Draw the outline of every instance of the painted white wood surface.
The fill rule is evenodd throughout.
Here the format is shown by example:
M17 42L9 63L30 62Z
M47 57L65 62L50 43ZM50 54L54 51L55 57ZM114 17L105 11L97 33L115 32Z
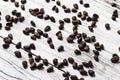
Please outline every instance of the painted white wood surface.
M71 14L65 14L62 9L63 8L59 7L59 13L57 14L51 10L52 6L55 5L55 2L46 3L45 0L27 0L27 4L25 6L27 11L23 11L19 8L15 8L13 3L8 2L4 2L0 0L0 10L2 13L2 21L1 21L5 27L5 21L4 16L11 13L12 10L15 9L23 13L21 14L24 15L26 19L24 23L13 24L15 25L11 29L11 31L6 31L3 27L0 31L0 35L5 36L7 36L7 34L12 33L14 37L14 38L13 42L17 43L17 42L21 41L23 45L33 43L37 44L36 45L36 50L31 52L33 52L38 55L40 54L43 58L47 58L51 63L54 58L58 58L61 62L64 58L73 57L80 65L82 61L87 61L92 60L95 66L94 70L97 76L93 78L88 76L84 77L85 79L86 80L119 80L120 76L120 64L113 64L109 61L113 53L118 53L116 54L120 55L120 53L118 50L119 44L120 42L120 38L116 31L120 29L120 18L118 18L116 22L111 20L112 13L116 8L111 7L110 5L103 1L106 1L104 0L83 0L86 2L90 3L90 8L85 8L81 5L79 5L79 12L80 11L86 10L91 16L95 13L99 14L100 18L98 23L97 24L97 28L94 29L94 33L89 32L88 28L86 27L90 24L85 21L82 22L83 25L80 25L79 30L79 32L85 32L90 36L95 35L97 40L105 45L105 51L101 51L100 54L100 62L95 62L92 56L93 56L93 54L91 50L90 53L86 53L82 52L82 55L78 56L77 56L73 54L73 50L78 48L77 46L79 45L75 44L69 44L66 42L66 38L71 32L72 34L72 27L74 27L70 24L65 24L65 30L62 31L63 35L63 41L59 41L55 35L55 33L59 30L58 27L58 20L67 17L71 17L76 14L75 13ZM2 48L3 39L0 39L0 80L63 80L62 73L62 72L57 69L52 73L48 73L46 72L46 68L43 70L38 70L32 71L28 68L29 69L23 69L22 64L21 65L22 60L28 60L27 54L25 51L21 50L22 54L23 57L20 59L16 58L14 54L15 48L12 44L9 49L6 50ZM50 49L48 45L47 44L47 39L43 38L39 40L35 41L31 40L29 36L25 36L21 31L27 27L31 26L29 22L31 19L35 21L37 26L36 29L41 28L39 29L44 29L46 25L50 25L53 29L49 32L50 37L52 37L56 49L54 50ZM45 13L55 17L57 21L55 24L48 21L41 20L33 16L31 16L28 10L30 8L45 8ZM62 5L63 4L68 7L72 7L73 3L77 3L79 4L79 0L60 0ZM72 69L71 65L68 66L70 67L66 67L62 69L68 72L69 70L71 74L76 74L79 78L82 77L78 71ZM59 53L58 54L57 47L64 44L65 48L65 52ZM111 31L107 31L104 27L105 23L110 23L111 27ZM89 43L88 44L90 47L92 51L94 48L93 44ZM118 4L120 4L120 0L116 0ZM114 0L106 0L112 2ZM120 12L119 8L118 10L117 8L118 12ZM15 1L19 1L21 0L17 0ZM84 69L88 70L87 68Z

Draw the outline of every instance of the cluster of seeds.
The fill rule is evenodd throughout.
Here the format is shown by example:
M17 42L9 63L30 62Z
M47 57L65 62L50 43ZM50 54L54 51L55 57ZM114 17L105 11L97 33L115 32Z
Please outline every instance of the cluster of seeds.
M73 51L76 56L81 55L82 55L82 52L86 52L86 53L90 52L91 48L90 49L89 44L94 44L94 50L92 51L94 55L93 58L95 61L99 62L100 51L102 50L106 50L104 48L104 44L100 44L99 42L95 42L97 41L95 36L90 36L86 34L88 33L80 33L78 29L81 24L82 26L82 22L86 21L91 23L88 27L88 28L90 32L94 32L93 28L97 27L97 23L99 18L99 15L95 13L90 17L89 13L86 11L79 11L79 5L83 5L86 8L90 8L90 4L89 3L85 3L83 0L79 0L79 4L75 3L74 3L72 8L69 8L64 5L61 4L60 0L45 0L46 2L47 3L51 3L49 2L54 1L57 3L50 9L56 13L56 14L60 12L59 8L61 7L63 9L64 13L68 14L72 13L76 13L77 14L71 17L67 17L62 19L59 19L58 24L59 28L58 26L59 31L56 32L56 36L59 41L63 41L63 38L64 34L62 34L62 30L64 30L65 23L66 24L72 24L73 26L73 31L70 35L66 37L66 40L68 44L72 44L77 43L78 47L78 49L76 49ZM2 45L4 49L8 49L10 44L14 44L17 49L22 49L23 50L27 52L28 54L29 61L26 60L22 61L23 68L27 69L28 68L28 64L30 64L30 69L33 70L38 69L42 69L45 67L43 66L48 66L47 68L47 72L50 73L50 72L54 72L54 68L56 68L64 73L62 74L65 79L63 80L69 80L69 78L72 80L84 80L84 78L82 77L79 79L74 73L73 75L67 71L67 72L61 69L70 65L68 64L72 65L73 69L79 71L79 72L82 76L88 76L95 77L95 71L93 70L94 66L92 61L90 60L87 62L84 61L80 64L79 64L71 57L66 58L68 59L63 59L62 63L61 61L60 63L57 58L55 58L53 59L53 63L50 63L48 59L43 59L42 56L32 53L31 50L36 50L36 47L34 43L29 44L25 45L22 45L22 42L19 42L15 44L16 43L12 42L13 38L13 35L9 33L7 37L4 37L0 36L2 39L3 37L4 44ZM24 35L29 36L32 40L36 41L37 39L41 39L41 35L42 36L47 39L47 42L49 46L51 49L55 49L55 48L52 37L49 37L49 33L52 29L52 26L46 25L44 29L44 30L39 29L35 29L38 27L36 23L32 20L30 21L31 27L27 27L22 31ZM22 16L21 12L17 11L18 10L13 10L11 13L12 15L9 14L5 16L6 23L5 28L5 30L9 31L14 25L12 24L17 24L19 21L20 23L24 22L25 18L26 17ZM50 16L48 13L47 15L44 8L37 8L31 9L31 8L27 11L29 11L31 15L38 18L38 19L45 20L49 20L53 23L56 23L57 21L54 16ZM109 60L113 63L119 63L119 57L117 54L113 54L111 60ZM118 18L118 11L116 10L114 10L112 16L112 20L116 21L116 18ZM28 2L25 0L21 0L21 8L24 12L25 10L25 4ZM22 57L22 53L18 50L16 50L14 53L17 58L21 58ZM63 45L59 45L57 49L58 52L65 52L65 49ZM14 0L10 0L17 8L20 6L20 3ZM110 31L111 27L109 23L106 23L105 26L106 29ZM0 30L2 27L2 23L0 23ZM112 4L113 7L116 7L116 4ZM9 0L4 0L2 1L8 2ZM118 34L120 34L120 30L118 30ZM88 68L88 71L84 69L84 68ZM2 14L2 12L0 12L0 17ZM1 16L0 19L1 21Z

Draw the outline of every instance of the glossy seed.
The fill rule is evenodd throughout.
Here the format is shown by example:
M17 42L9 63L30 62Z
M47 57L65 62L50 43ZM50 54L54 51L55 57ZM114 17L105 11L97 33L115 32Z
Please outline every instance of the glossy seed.
M38 9L40 14L45 14L45 12L44 8L39 9L41 10Z
M64 46L59 46L58 48L58 52L63 52L64 50Z
M51 22L55 23L56 21L54 17L52 15L50 18Z
M80 18L81 18L82 14L81 12L78 12L77 16Z
M116 21L116 17L114 16L111 17L113 21Z
M84 48L85 53L86 52L89 52L90 50L89 46L87 44Z
M81 70L84 69L82 64L80 64L79 66L78 64L77 70Z
M97 50L93 50L93 53L98 56L99 56L99 52Z
M79 3L82 4L83 4L83 0L79 0Z
M81 44L79 44L78 47L82 52L84 50L84 46Z
M57 13L59 13L59 10L56 6L55 11Z
M12 34L8 34L8 37L12 39L13 41L13 35Z
M51 27L50 26L46 26L44 30L46 32L50 31L51 29Z
M38 69L43 69L43 63L39 63L36 67Z
M32 63L30 67L31 70L35 70L36 68L36 63Z
M34 36L39 39L41 38L41 36L38 32L34 32Z
M69 37L67 37L67 42L70 43L74 43L73 38Z
M117 32L120 36L120 30L119 30Z
M54 71L54 70L53 66L51 66L47 68L47 72L49 73Z
M28 66L27 61L22 61L23 68L26 69Z
M95 46L95 48L96 50L101 51L101 46Z
M76 37L78 38L76 39L82 38L82 37L81 33L78 33Z
M25 0L21 0L21 3L24 4L28 1Z
M23 32L25 35L29 35L29 30L23 30Z
M54 59L53 60L53 64L56 66L58 63L58 59L56 58Z
M39 62L41 60L41 56L36 56L35 59L36 62Z
M82 78L78 79L80 80L84 80L83 76Z
M72 20L77 20L77 17L76 16L72 16Z
M4 42L10 44L12 41L12 39L8 37L5 37L3 40Z
M86 20L89 22L93 19L92 18L88 16Z
M90 43L91 42L90 37L87 37L84 39L85 41Z
M70 78L72 80L78 80L78 77L75 75L71 75Z
M117 19L119 17L118 12L117 10L114 10L112 16L115 16Z
M8 22L7 21L6 26L12 27L13 25L13 23L12 22Z
M69 57L68 60L69 63L73 64L74 60L72 57Z
M101 44L100 46L101 50L104 50L104 44Z
M0 23L0 30L2 27L2 23Z
M85 7L87 8L91 6L87 3L85 3L84 6Z
M111 60L112 63L118 63L119 61L119 56L117 54L113 54Z
M64 30L64 24L60 24L59 27L60 30Z
M70 20L70 18L64 18L64 20L63 18L64 22L68 23L72 22Z
M43 31L39 29L37 29L37 32L41 35L43 35Z
M50 16L49 15L45 15L44 18L44 20L46 20L50 19Z
M47 59L43 59L43 63L45 66L49 66L47 65L49 64Z
M81 41L80 45L81 43L83 46L83 47L87 46L86 42L85 41Z
M33 54L32 52L28 52L28 57L31 58L32 58Z
M82 62L83 66L87 68L89 68L89 64L86 62Z
M82 37L80 37L77 41L77 43L81 43L82 39Z
M63 64L66 66L68 66L68 63L67 59L63 59Z
M30 51L30 46L26 45L22 47L24 48L23 49L26 51Z
M71 11L74 13L77 13L77 9L73 8L72 9Z
M6 2L9 0L2 0Z
M73 32L74 35L77 35L78 34L78 30L76 29L74 29Z
M15 45L17 49L20 49L22 44L20 43L22 42L19 42Z
M69 77L70 76L69 72L65 72L61 75L63 75L63 77Z
M53 43L49 43L49 45L51 49L55 49L54 44Z
M73 69L77 69L78 65L76 62L72 62L74 63L72 65Z
M96 41L96 37L95 36L91 36L90 40L91 38L91 42L95 42Z
M113 7L117 7L117 4L115 3L111 3L112 8Z
M34 27L36 27L36 25L34 21L30 21L31 25Z
M30 28L30 33L34 33L35 32L35 28L31 27Z
M25 18L26 17L23 16L19 17L19 22L22 22L20 23L24 22Z
M87 70L86 72L83 68L81 71L80 69L80 74L84 76L85 76L89 75L87 73Z
M6 43L2 45L4 49L8 49L9 48L9 44Z
M75 39L76 38L76 34L72 33L74 34L70 34L69 37Z
M64 5L61 6L63 7L61 8L66 9L66 6Z
M53 12L54 11L56 7L55 4L52 8Z
M17 11L18 10L13 10L12 13L12 15L16 15ZM9 18L11 17L8 15L6 15L6 20Z
M36 39L35 35L32 35L31 38L32 40L36 40Z
M19 58L23 57L22 56L20 51L16 51L14 52L16 57Z
M106 29L108 30L112 29L110 27L110 24L106 23L105 26Z
M30 64L34 63L34 59L31 57L30 59L29 57L29 62Z
M69 80L69 77L65 77L64 80Z
M88 70L89 75L92 77L96 76L95 75L95 72L92 70Z
M59 22L59 24L64 24L64 21L60 19Z
M23 5L21 5L21 9L24 10L25 10L25 6Z
M95 61L99 62L99 57L97 55L93 55L95 56L93 57Z
M64 11L66 13L70 13L70 11L71 13L70 8L65 8Z
M81 54L80 50L77 49L73 52L77 55L80 55Z
M99 42L97 42L93 44L95 45L93 46L99 46L100 45Z
M15 7L19 7L19 2L15 2Z
M14 18L14 23L17 24L18 22L18 18Z
M31 43L30 45L30 49L31 49L35 50L36 48L34 44L35 43Z
M21 17L21 13L20 12L16 12L15 16L16 14L16 17Z
M43 19L43 14L39 14L36 16L40 19Z
M94 27L88 26L89 31L92 32L94 31L93 28Z
M64 66L63 62L59 62L61 63L58 63L57 68L63 68Z
M48 38L48 34L47 33L43 33L43 37Z
M93 20L90 26L94 28L95 26L96 28L96 22L94 21Z
M58 6L61 6L61 4L59 0L57 0L56 3Z
M48 45L49 44L52 43L52 38L50 36L47 40Z
M6 21L9 21L11 17L10 15L6 15L5 17Z
M59 33L57 36L57 37L59 40L63 40L62 33Z
M73 4L73 6L75 9L79 9L78 4L74 3L76 4Z

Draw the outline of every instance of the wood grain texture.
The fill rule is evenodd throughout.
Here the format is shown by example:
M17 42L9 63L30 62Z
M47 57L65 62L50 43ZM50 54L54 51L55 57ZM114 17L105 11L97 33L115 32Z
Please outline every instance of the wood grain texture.
M91 49L89 53L82 52L82 55L78 56L77 57L74 53L74 49L78 49L78 47L77 43L73 44L68 44L66 40L67 36L72 33L72 28L73 28L72 24L65 24L65 30L62 31L63 37L63 41L59 41L55 35L58 30L59 32L58 25L58 20L67 17L71 17L76 14L75 13L69 14L65 14L62 8L60 6L59 9L59 13L57 14L51 10L53 5L55 5L55 2L51 1L49 4L44 1L46 0L27 0L27 4L25 6L26 10L24 11L23 11L19 8L15 8L13 3L8 2L4 2L0 0L0 10L2 13L2 19L0 22L3 23L3 27L0 31L0 35L5 37L6 36L10 33L12 33L14 37L14 38L13 42L17 43L17 42L21 41L23 45L34 43L36 46L36 50L31 51L37 55L41 55L43 59L44 58L47 58L51 64L54 58L58 58L60 62L61 61L66 58L71 57L73 57L77 63L81 64L81 62L90 60L93 61L94 65L95 66L93 70L95 71L97 77L81 76L79 72L77 70L73 70L71 65L69 63L69 67L62 68L64 69L62 70L68 71L72 74L73 74L77 75L80 79L80 77L84 77L85 79L86 80L119 80L120 76L120 64L112 64L110 60L113 53L117 53L120 56L118 49L120 41L120 38L116 31L120 29L120 18L118 18L116 22L111 20L112 12L116 9L120 12L120 10L116 8L111 7L109 3L114 2L120 5L120 1L119 0L113 1L115 0L84 0L85 2L90 3L90 8L85 8L81 5L79 5L79 9L78 11L87 11L91 17L94 13L95 13L99 14L100 18L97 24L97 28L94 29L94 34L89 31L87 26L91 24L86 21L82 21L82 25L80 25L78 29L80 33L84 32L88 34L90 36L95 35L98 42L99 42L105 45L105 50L100 52L100 62L98 62L94 61L93 56L92 49L93 51L94 47L92 43L86 43L90 46L90 50ZM10 45L10 48L6 50L2 48L3 40L4 39L0 39L0 80L63 80L62 73L61 71L55 68L54 67L55 71L52 73L47 73L46 71L47 67L46 66L43 70L39 70L31 71L30 68L26 69L23 69L22 65L22 61L24 60L28 60L27 53L26 51L20 50L22 54L22 58L20 59L16 58L13 51L17 50L14 45ZM43 37L39 40L34 41L30 39L30 36L25 36L22 32L22 30L26 27L31 27L30 23L31 19L35 21L37 26L35 29L39 29L44 30L44 29L46 25L50 25L52 29L49 33L48 31L50 37L52 37L54 45L55 45L55 50L50 49L46 39ZM14 24L14 28L13 26L10 31L6 31L4 28L5 24L6 24L5 19L5 15L10 14L13 9L15 9L21 12L23 16L25 16L26 20L22 23ZM29 11L29 8L45 8L45 14L50 14L48 15L54 16L57 22L56 23L52 23L48 21L41 20L35 17L30 15ZM68 7L72 8L73 3L77 3L79 4L79 0L60 0L62 5L63 4ZM57 47L61 45L65 46L65 51L61 53L57 52ZM111 31L107 31L104 27L105 23L110 23L111 27ZM19 0L15 0L19 2L21 1ZM89 70L86 67L85 70Z

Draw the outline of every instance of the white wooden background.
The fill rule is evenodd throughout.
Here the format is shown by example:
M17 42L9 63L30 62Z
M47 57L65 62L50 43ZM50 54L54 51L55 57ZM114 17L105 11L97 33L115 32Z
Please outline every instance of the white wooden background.
M87 27L90 23L83 21L79 28L78 28L80 33L85 32L90 36L95 35L98 42L103 43L105 46L105 50L100 52L100 62L98 62L94 61L92 51L89 52L91 53L86 53L82 52L82 55L78 56L75 55L73 50L78 48L76 44L69 44L67 43L65 38L71 33L72 33L72 25L70 24L65 24L65 30L62 31L63 35L63 41L59 41L55 35L55 34L58 30L58 20L61 19L75 15L74 13L72 14L65 14L62 9L63 8L59 7L60 12L57 14L51 10L53 5L55 5L55 1L51 1L50 4L46 3L45 0L27 0L27 4L25 5L26 11L23 11L19 8L15 8L13 3L8 2L4 2L0 0L0 10L2 13L2 19L3 27L1 31L0 29L0 35L2 36L6 36L10 33L12 33L14 37L14 38L13 42L17 43L17 42L21 41L23 45L33 43L35 43L37 48L33 51L31 51L38 55L40 54L43 58L47 58L51 63L54 58L58 58L61 62L64 58L73 57L80 65L82 61L87 61L92 60L95 66L93 70L95 71L96 77L91 78L93 77L85 76L87 77L82 76L81 76L79 72L75 70L73 70L71 65L68 67L63 68L63 70L68 71L70 71L70 74L76 74L80 79L80 77L84 77L85 79L86 80L120 80L120 64L114 64L110 62L111 57L113 53L117 53L120 57L120 51L119 53L118 49L120 42L120 38L116 31L120 29L120 18L118 18L116 22L111 20L112 13L116 8L111 7L110 5L103 1L106 1L104 0L84 0L85 2L90 3L90 8L85 8L81 5L79 5L79 12L80 11L86 10L89 14L90 15L92 16L92 14L96 13L100 16L97 28L94 29L94 33L89 32L88 28ZM6 50L2 48L3 41L0 37L0 80L63 80L62 73L61 71L55 68L54 67L55 71L52 73L47 73L46 70L46 66L44 70L39 70L31 71L30 68L24 69L23 68L21 62L24 60L28 60L27 54L25 51L21 50L22 54L23 57L20 59L16 58L13 51L17 50L14 45L11 45L9 49ZM50 49L46 39L42 37L42 39L35 41L31 40L29 36L25 36L22 32L22 30L26 27L32 26L30 24L31 19L35 21L37 26L36 29L41 28L39 29L44 29L46 25L51 25L52 29L49 33L49 34L52 38L56 49L54 50ZM11 29L11 31L7 31L4 29L5 23L5 15L10 14L13 9L15 9L19 11L24 15L26 19L24 23L13 24L15 25ZM33 16L31 16L28 10L30 8L45 8L45 13L55 17L57 21L55 24L48 21L41 20ZM68 7L72 7L73 3L77 3L79 4L79 0L60 0L60 2ZM65 45L65 52L59 53L58 54L57 47L61 45ZM111 27L111 31L107 31L104 27L105 23L110 23ZM91 50L95 49L92 43L88 44L90 46ZM116 0L117 4L119 4L120 6L120 0ZM112 2L116 2L113 0L106 0ZM117 8L118 12L120 12L119 8L118 10ZM86 67L85 70L89 70ZM21 0L17 0L15 1L19 1Z

